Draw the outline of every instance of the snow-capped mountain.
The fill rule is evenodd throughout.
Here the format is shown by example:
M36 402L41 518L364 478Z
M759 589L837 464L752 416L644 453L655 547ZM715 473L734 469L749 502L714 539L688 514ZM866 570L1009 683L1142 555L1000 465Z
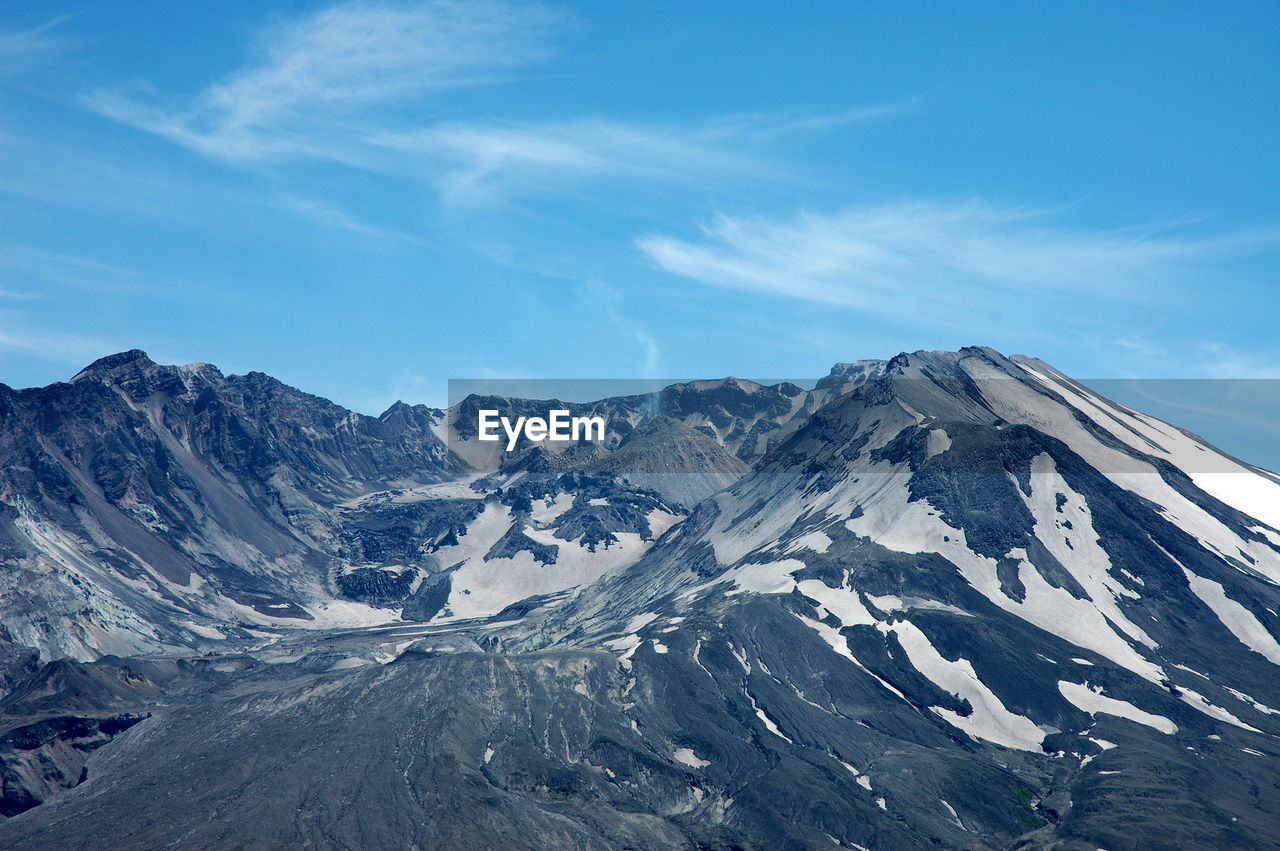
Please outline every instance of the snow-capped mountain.
M410 844L461 847L919 847L1271 847L1280 843L1280 480L1170 425L1110 402L1040 361L972 348L837 365L813 390L725 379L567 408L608 414L610 434L596 446L495 455L466 431L478 407L533 412L534 400L470 398L444 412L398 405L376 419L358 416L257 375L224 377L211 367L158 367L136 352L103 360L63 386L1 393L6 691L0 749L9 819L0 828L5 845L84 843L86 824L125 844ZM163 795L168 816L139 818L136 803Z

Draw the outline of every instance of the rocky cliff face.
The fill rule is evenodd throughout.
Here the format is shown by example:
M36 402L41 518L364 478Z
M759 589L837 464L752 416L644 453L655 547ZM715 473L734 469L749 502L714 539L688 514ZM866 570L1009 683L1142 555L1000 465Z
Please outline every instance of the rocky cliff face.
M331 597L332 539L339 524L334 514L341 502L397 482L423 483L440 480L446 467L443 442L431 431L441 412L397 406L380 418L363 417L258 373L226 377L210 365L159 366L137 350L96 361L67 383L23 392L0 386L0 536L4 549L5 622L14 641L39 648L48 658L66 655L81 658L191 645L228 623L238 630L255 624L316 617L308 608Z

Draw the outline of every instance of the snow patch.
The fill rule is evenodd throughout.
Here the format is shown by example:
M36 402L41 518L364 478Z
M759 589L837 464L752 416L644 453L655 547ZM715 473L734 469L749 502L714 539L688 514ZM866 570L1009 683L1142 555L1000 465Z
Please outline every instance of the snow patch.
M557 494L552 500L540 500L534 503L529 516L530 520L537 526L545 526L553 524L562 515L571 508L575 500L574 494L567 492Z
M764 594L781 594L790 593L797 585L792 575L795 571L805 568L804 562L794 559L785 559L777 562L744 565L726 572L717 582L727 579L734 583L736 589L728 593L733 594L749 591Z
M1280 715L1280 712L1257 701L1247 694L1232 688L1224 686L1224 689L1243 702L1249 704L1257 711L1269 715Z
M565 541L556 538L551 530L526 525L522 531L534 541L559 547L555 563L548 565L537 561L531 552L522 551L509 558L485 559L486 554L507 531L515 519L507 506L491 502L470 525L456 545L440 549L436 556L442 564L463 564L453 573L448 608L451 614L436 617L437 622L489 616L518 601L529 597L559 592L595 581L611 571L631 565L647 551L652 542L643 541L638 533L616 532L618 542L606 548L599 547L593 552L579 540ZM542 506L547 513L559 509Z
M711 764L709 760L700 759L690 748L684 747L674 749L673 758L684 765L697 769L705 768Z
M732 654L742 667L745 674L749 675L752 669L745 650L740 652L732 642L729 642L728 646Z
M1103 695L1100 687L1094 689L1082 684L1059 680L1058 686L1060 691L1066 699L1079 709L1091 714L1102 713L1124 718L1150 727L1166 734L1176 733L1178 728L1174 723L1165 717L1141 710L1127 702Z
M871 625L877 622L862 602L857 592L847 587L833 589L820 580L808 579L793 584L804 596L820 603L840 620L844 626Z
M889 549L910 554L933 552L949 560L972 587L1000 608L1074 644L1105 657L1157 684L1164 678L1161 669L1138 653L1108 622L1109 618L1132 636L1150 639L1124 617L1101 576L1089 580L1101 600L1080 600L1064 589L1049 585L1019 549L1011 555L1022 556L1018 574L1026 592L1022 602L1011 599L1002 591L995 560L975 553L968 547L964 531L948 525L926 501L909 499L910 470L895 470L890 464L877 466L849 487L857 489L847 497L862 507L863 514L844 523L855 534L867 536ZM1050 506L1057 491L1049 490ZM1076 565L1081 574L1088 574L1083 566Z
M626 629L629 632L637 632L658 618L657 614L653 612L645 612L632 617L628 622Z
M631 658L642 642L638 635L631 634L605 642L606 646L615 651L621 653L619 661L626 670L630 670L632 666Z
M914 667L939 687L969 702L974 711L967 718L953 711L939 707L931 707L932 711L969 735L1015 749L1039 752L1045 733L1030 719L1007 710L998 697L978 677L971 663L963 658L953 662L944 658L934 647L922 631L910 621L900 621L890 626L880 625L883 631L894 632Z
M1242 643L1274 664L1280 665L1280 645L1249 609L1228 597L1223 586L1219 583L1196 575L1184 567L1183 571L1193 592L1209 607L1223 624Z
M189 631L196 635L209 639L216 640L225 640L227 636L219 630L211 626L197 624L189 621L178 622Z
M647 515L646 520L650 528L651 540L655 541L671 528L684 520L684 515L671 513L660 509L654 509Z
M1179 687L1181 699L1189 705L1208 716L1252 732L1260 733L1261 731L1243 722L1227 710L1211 703L1201 695L1193 690L1183 687Z
M804 624L818 633L829 646L837 653L857 665L862 671L875 679L887 690L906 702L911 703L902 692L876 673L866 668L852 653L844 636L836 629L824 623L807 618L797 614L796 617Z
M807 549L820 554L825 553L834 541L821 530L814 530L794 539L785 551L792 552L801 549Z
M339 671L359 668L375 664L375 662L371 660L355 657L350 657L339 660L329 669L332 671Z
M1263 526L1250 526L1250 530L1260 534L1277 547L1280 547L1280 534L1274 530Z
M755 713L769 731L775 735L783 739L789 743L794 744L793 740L784 734L773 720L765 712L757 703L754 697L748 692L746 692Z
M943 429L935 428L928 432L926 449L928 460L947 451L951 448L952 442L947 433Z

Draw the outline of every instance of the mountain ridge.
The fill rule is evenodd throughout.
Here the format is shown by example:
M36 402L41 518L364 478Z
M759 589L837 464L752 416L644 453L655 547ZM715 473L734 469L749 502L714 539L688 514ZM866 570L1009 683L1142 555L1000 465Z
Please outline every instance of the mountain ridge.
M400 443L373 443L374 429L260 379L233 382L211 367L147 367L134 351L79 374L84 400L41 425L36 446L14 434L15 407L0 401L0 450L28 460L5 468L1 540L9 576L74 575L89 587L133 588L148 578L169 597L140 599L120 626L144 638L115 657L88 643L85 662L36 660L21 650L50 601L10 583L2 599L11 695L0 702L0 718L11 730L55 729L25 751L0 749L16 815L0 824L0 837L13 846L84 841L83 824L111 824L111 835L133 844L266 842L352 844L403 840L464 846L536 845L539 837L587 846L940 845L947 847L1125 847L1129 844L1275 846L1280 780L1280 531L1268 514L1275 482L1186 432L1108 401L1038 360L972 347L834 367L825 388L747 386L735 380L688 383L657 399L616 397L583 406L617 415L616 441L579 454L526 451L458 478L453 458L482 459L461 439L436 433L459 414L392 405L379 419ZM272 519L251 552L284 547L273 573L191 555L210 536L182 538L194 565L130 564L103 543L137 554L138 540L94 535L94 516L175 522L180 507L213 503L215 491ZM125 802L154 797L158 777L186 811L216 814L139 822ZM261 605L172 613L191 591L215 585ZM68 424L86 412L111 411L103 443L125 446L96 468L87 431ZM681 496L641 476L679 468L710 492ZM194 459L207 459L214 480L167 488ZM392 477L399 457L424 462L416 480ZM65 767L52 781L32 779L37 758ZM256 800L251 826L224 807ZM262 493L307 498L290 512ZM200 530L231 524L215 507ZM120 423L159 436L139 443ZM67 759L78 743L94 747L86 759ZM532 400L495 400L517 412ZM426 801L448 799L448 819Z

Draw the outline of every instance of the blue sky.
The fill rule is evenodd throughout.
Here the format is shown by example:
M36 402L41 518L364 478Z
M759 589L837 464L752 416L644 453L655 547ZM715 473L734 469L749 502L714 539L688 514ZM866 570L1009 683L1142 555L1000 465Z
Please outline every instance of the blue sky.
M0 16L0 381L18 387L64 380L96 356L138 346L162 362L212 361L230 373L257 369L370 414L398 399L442 404L448 377L821 376L834 361L978 343L1041 357L1075 376L1280 378L1280 4L606 3L74 3L9 1Z

